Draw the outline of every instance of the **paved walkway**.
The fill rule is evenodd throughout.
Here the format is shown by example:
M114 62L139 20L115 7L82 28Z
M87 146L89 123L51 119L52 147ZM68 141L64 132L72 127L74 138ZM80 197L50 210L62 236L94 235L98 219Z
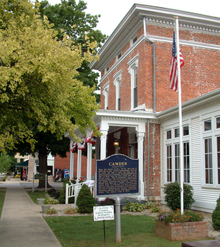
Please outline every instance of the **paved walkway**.
M61 245L47 224L44 220L41 214L39 209L39 205L34 204L24 189L27 186L31 187L31 183L18 181L10 181L5 183L1 183L0 187L7 187L5 199L1 216L0 223L0 246L3 247L61 247Z

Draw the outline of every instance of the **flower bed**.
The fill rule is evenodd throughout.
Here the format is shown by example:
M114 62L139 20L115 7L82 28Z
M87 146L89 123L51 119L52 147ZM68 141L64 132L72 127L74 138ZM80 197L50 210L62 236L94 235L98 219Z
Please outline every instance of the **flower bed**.
M204 217L201 214L193 212L188 210L183 212L185 213L183 214L182 215L179 209L177 211L173 211L167 212L161 211L158 216L158 220L156 220L156 234L163 238L165 238L171 241L182 240L191 240L202 239L208 237L208 226L207 222L202 221Z
M190 240L202 239L208 237L208 226L207 222L195 222L175 223L166 223L162 221L158 220L156 220L156 233L157 235L170 241Z

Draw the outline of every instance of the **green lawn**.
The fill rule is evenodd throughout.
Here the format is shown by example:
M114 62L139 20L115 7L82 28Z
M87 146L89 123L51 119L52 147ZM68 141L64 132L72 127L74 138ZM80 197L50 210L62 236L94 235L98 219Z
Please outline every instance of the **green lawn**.
M103 221L93 221L93 216L71 216L73 217L66 216L68 217L45 217L46 221L60 242L63 247L84 247L86 246L91 247L104 246L104 238ZM122 241L121 244L115 244L115 221L105 221L106 242L106 246L131 246L135 247L139 246L162 247L180 247L182 242L178 241L170 242L157 236L155 233L155 219L151 217L145 215L141 216L127 215L121 215L121 237Z
M35 192L29 191L27 191L27 192L31 199L34 203L38 203L37 200L37 198L46 198L45 195L46 194L48 194L46 192L42 190L43 191L37 190L33 191Z
M2 211L2 210L4 202L4 201L6 190L5 188L1 188L0 191L0 216Z

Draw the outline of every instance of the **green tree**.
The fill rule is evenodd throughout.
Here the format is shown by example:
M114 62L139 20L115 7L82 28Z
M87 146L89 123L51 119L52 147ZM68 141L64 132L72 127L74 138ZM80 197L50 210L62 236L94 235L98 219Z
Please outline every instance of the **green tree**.
M45 15L47 16L49 22L54 24L53 28L58 31L58 40L62 40L64 33L71 37L75 45L81 44L82 47L87 49L86 34L90 42L96 42L98 46L93 48L92 52L96 52L102 45L105 41L107 37L101 31L96 29L96 28L100 15L96 15L86 14L85 11L87 7L87 3L81 0L77 4L75 0L61 0L61 3L53 5L50 5L47 0L45 0L40 2L40 8L41 18ZM100 89L98 82L99 73L91 70L89 66L89 62L85 59L80 67L76 69L79 73L74 77L83 82L83 85L92 87L95 86L95 91ZM94 92L98 104L100 101L100 95Z
M13 162L10 156L4 153L1 153L0 156L0 174L4 173L4 174L8 173L9 170L11 166L12 161Z
M36 135L37 131L42 138L43 134L54 135L52 136L61 141L67 130L71 136L75 137L74 130L78 127L82 132L90 126L97 134L98 132L92 118L99 107L93 94L95 88L84 86L82 82L75 78L78 74L77 69L80 68L83 61L90 61L96 58L93 52L96 46L95 42L91 43L85 35L85 42L83 50L81 44L76 45L72 42L72 38L64 33L62 40L56 38L57 33L45 17L43 21L37 13L37 7L32 4L27 0L11 0L10 2L6 1L0 1L0 57L1 61L0 66L0 116L1 120L0 125L0 148L3 149L15 148L18 143L28 144L22 148L24 153L30 149L34 152L34 146L38 144L43 146L41 162L44 174L47 168L47 153L52 150L49 150L48 140L46 145L43 138L37 140Z

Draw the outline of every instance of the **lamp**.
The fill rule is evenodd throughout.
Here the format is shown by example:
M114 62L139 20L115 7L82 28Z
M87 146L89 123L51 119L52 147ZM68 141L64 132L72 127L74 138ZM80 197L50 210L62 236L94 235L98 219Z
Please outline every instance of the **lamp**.
M116 138L113 144L116 148L117 147L119 146L119 142Z
M116 127L116 131L115 134L116 132L116 137L113 144L116 148L117 147L119 146L119 142L117 138L117 125Z

